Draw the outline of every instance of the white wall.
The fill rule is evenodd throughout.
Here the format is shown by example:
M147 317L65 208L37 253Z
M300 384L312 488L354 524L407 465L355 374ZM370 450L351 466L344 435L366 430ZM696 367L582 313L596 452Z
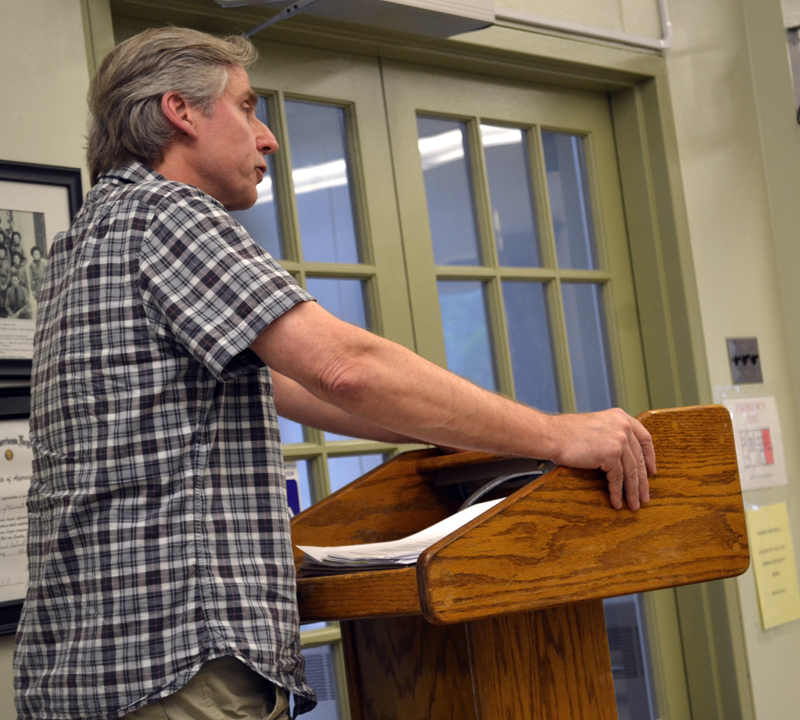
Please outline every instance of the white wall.
M80 0L0 0L0 104L0 159L69 167L82 167L88 81L87 59ZM13 637L2 637L0 641L0 720L13 720L16 716L13 704L12 671Z
M0 83L3 107L0 113L0 155L2 159L82 168L88 81L88 72L80 0L0 0Z
M795 548L800 550L800 454L798 446L798 405L789 344L792 330L786 323L787 314L781 287L781 271L796 276L797 268L779 267L773 204L779 200L768 184L764 142L776 142L761 133L762 114L783 113L784 158L797 153L799 140L790 102L793 93L781 25L780 0L760 0L752 5L760 23L771 21L773 31L750 35L743 5L725 0L671 0L670 5L675 31L675 45L667 54L669 76L709 370L712 386L723 386L732 383L725 338L757 336L767 393L776 395L783 433L790 487L745 494L745 503L766 504L788 500ZM752 570L736 580L756 719L796 719L800 705L800 621L766 631L762 630ZM756 92L764 77L754 75L754 63L778 44L768 81L777 84L768 100Z
M622 32L649 37L657 39L661 37L661 28L657 0L495 0L495 6L561 20Z

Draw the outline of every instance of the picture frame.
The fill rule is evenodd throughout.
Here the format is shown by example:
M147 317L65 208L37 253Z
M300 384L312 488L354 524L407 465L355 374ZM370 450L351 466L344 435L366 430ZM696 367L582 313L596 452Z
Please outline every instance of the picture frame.
M33 330L38 292L50 244L57 233L67 229L82 203L81 169L0 160L0 379L24 380L30 377L31 369Z
M26 422L30 414L30 389L26 386L20 387L0 387L0 443L9 434L8 429L22 422ZM0 596L0 636L15 634L22 609L24 592L20 589L17 596L9 597L7 592ZM9 494L23 495L28 489L22 487L10 493L5 486L0 493L0 517L3 521L1 533L11 534L14 518L27 513L19 511L19 498L9 503ZM5 555L0 558L0 574L8 575L16 568L12 558ZM27 583L27 573L18 579L20 588ZM5 450L0 458L0 464L6 460ZM4 577L4 582L13 581L14 577ZM0 478L9 473L0 470ZM26 566L28 561L23 560Z

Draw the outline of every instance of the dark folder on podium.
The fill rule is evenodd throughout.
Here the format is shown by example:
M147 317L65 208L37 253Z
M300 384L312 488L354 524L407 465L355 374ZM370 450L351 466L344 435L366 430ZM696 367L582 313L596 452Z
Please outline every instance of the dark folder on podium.
M601 599L739 575L749 567L749 554L731 419L725 407L706 406L646 412L639 417L654 438L659 473L651 479L651 502L637 513L610 507L604 474L560 466L510 493L492 507L423 551L413 567L297 578L300 610L303 621L341 620L352 720L510 720L613 719L617 714ZM442 454L426 450L401 454L292 519L292 534L296 564L302 565L303 554L296 545L333 546L390 541L412 535L456 513L463 499L452 478L478 483L524 461L481 453Z

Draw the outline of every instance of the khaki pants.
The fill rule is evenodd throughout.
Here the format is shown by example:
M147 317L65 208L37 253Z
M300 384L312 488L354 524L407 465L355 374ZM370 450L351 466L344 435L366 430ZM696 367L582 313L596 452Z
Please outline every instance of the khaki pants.
M182 689L163 699L150 704L124 716L123 720L289 720L287 691L276 686L253 671L242 662L232 657L223 657L205 663L197 674Z

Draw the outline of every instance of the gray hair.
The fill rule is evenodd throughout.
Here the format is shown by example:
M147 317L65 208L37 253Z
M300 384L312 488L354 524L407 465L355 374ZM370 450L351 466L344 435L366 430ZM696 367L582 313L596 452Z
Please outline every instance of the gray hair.
M240 36L233 36L223 39L187 28L165 27L145 31L121 43L106 56L92 81L88 95L90 116L87 150L87 160L93 185L102 173L137 160L151 167L159 163L175 132L161 110L161 97L169 91L178 91L190 105L200 108L207 116L212 113L216 101L224 92L228 79L228 68L234 66L247 67L255 61L258 53L251 42Z

